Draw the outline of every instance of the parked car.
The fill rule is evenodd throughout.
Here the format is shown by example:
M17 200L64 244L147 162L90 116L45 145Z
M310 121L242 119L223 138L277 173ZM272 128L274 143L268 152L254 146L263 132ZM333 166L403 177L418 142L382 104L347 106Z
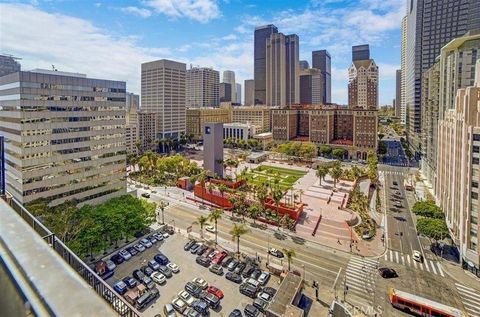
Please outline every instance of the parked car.
M257 279L260 284L261 285L263 286L267 284L270 277L270 273L266 272L262 272L258 278Z
M198 312L203 315L208 315L209 311L208 303L202 300L197 300L192 304L192 308L196 310Z
M203 315L201 314L194 309L193 307L189 307L184 313L184 316L187 317L199 317Z
M263 291L261 292L257 295L257 298L259 298L265 301L272 301L270 300L274 297L269 294Z
M227 269L232 272L236 268L239 263L239 261L235 259L234 259L228 264Z
M396 271L394 269L390 268L383 267L378 269L380 275L384 278L393 278L398 277L398 275Z
M134 256L139 253L134 247L128 247L126 250L131 254L129 255Z
M214 249L210 247L208 247L202 255L205 257L209 257L207 256L214 251Z
M251 272L250 277L255 279L258 280L258 279L262 273L262 270L257 267L254 267L253 271Z
M243 316L240 310L239 309L235 309L227 316L230 317L241 317Z
M209 232L214 233L216 232L215 227L213 225L209 225L205 227L205 230Z
M166 265L173 273L179 273L180 269L178 265L174 263L171 262Z
M146 247L145 249L145 246L139 243L140 244L135 244L134 246L135 250L139 251L137 252L141 252L145 251Z
M158 272L155 272L151 274L150 277L153 281L159 284L163 284L166 283L166 278L162 273Z
M421 253L417 250L414 250L413 253L412 257L415 261L419 262L423 262L423 257Z
M195 299L191 294L184 290L183 290L178 293L178 298L182 299L188 306L191 306L195 300Z
M152 270L157 271L158 271L159 266L160 268L160 264L158 264L155 260L150 260L148 263L148 265Z
M121 250L118 254L125 260L123 261L128 261L132 256L132 255L129 251L125 250Z
M229 280L238 284L242 283L242 277L239 275L235 273L231 272L227 272L225 276L227 280Z
M148 266L143 266L142 265L141 270L146 276L150 276L154 271Z
M397 200L397 201L394 202L394 206L398 208L402 208L403 207L401 202Z
M233 259L232 257L227 255L223 260L221 264L223 266L221 267L227 268L227 267L231 262Z
M243 270L245 269L246 265L244 262L240 262L233 271L234 272L238 274L242 274Z
M150 198L150 194L148 193L142 193L141 196L145 198Z
M211 272L218 275L223 275L224 271L223 273L223 268L218 264L214 264L209 268L210 272Z
M191 281L200 287L200 288L204 290L207 289L208 285L208 284L203 278L197 277L195 278Z
M269 287L264 287L262 291L272 296L272 297L276 294L277 290L275 288Z
M197 250L196 254L198 255L202 255L208 248L209 247L205 245L201 245Z
M279 258L283 258L284 256L283 252L279 250L274 248L270 248L268 251L268 253L274 256Z
M164 240L168 238L170 235L168 232L165 232L161 235L163 235Z
M251 285L247 283L244 283L240 285L239 289L240 293L249 297L253 299L256 297L257 289Z
M397 181L393 181L393 184L394 186L398 186L398 182Z
M223 299L224 295L222 291L218 288L214 286L210 286L207 288L207 292L214 295L219 299Z
M196 263L201 265L205 267L209 267L209 266L211 262L211 260L206 257L200 256L199 255L196 259Z
M211 259L212 259L220 252L216 250L212 251L211 253L209 253L207 257Z
M114 271L116 267L116 264L111 260L106 260L105 262L108 270L110 271Z
M124 258L119 254L118 253L111 256L110 260L116 265L118 265L124 262Z
M142 283L149 289L153 289L155 286L155 284L152 279L148 276L144 276L142 279Z
M212 309L216 309L220 304L220 300L217 296L213 295L215 294L207 293L204 299L209 305Z
M166 225L165 230L169 235L174 235L175 233L175 229L171 226L167 226Z
M145 248L149 248L152 247L152 243L146 238L144 238L140 240L140 242Z
M256 280L252 278L247 278L245 281L245 283L247 283L254 287L258 290L260 286L260 283Z
M198 298L202 290L198 285L192 282L187 282L184 288L184 289L188 292L193 296L197 298Z
M219 253L212 258L212 263L215 264L221 264L224 258L228 255L227 252L223 251Z
M259 316L260 312L256 307L251 304L247 304L244 309L244 314L248 317L255 317Z
M155 237L156 240L158 241L162 241L163 239L163 235L162 235L158 233L153 233L152 236Z
M170 262L168 258L163 253L159 253L154 256L154 260L161 265L166 265Z
M150 241L151 244L152 242L152 245L158 242L158 241L155 236L151 235L146 238Z
M140 281L142 280L145 275L144 274L142 271L137 269L138 270L134 270L132 274L134 278L135 278Z
M191 246L190 251L191 254L196 254L196 253L201 245L202 244L195 243L195 244Z
M196 243L195 240L189 240L184 246L184 250L187 251L189 251L192 246ZM162 237L163 239L163 236Z
M174 308L172 304L168 303L166 304L165 305L163 311L165 316L168 317L176 317L177 315Z
M137 280L136 280L133 278L129 276L128 276L124 278L123 281L130 289L135 287L137 284Z
M242 273L242 275L245 279L246 278L250 277L251 273L253 272L255 268L251 263L247 263L245 268Z
M164 277L171 278L173 274L172 275L172 271L166 266L162 265L160 265L158 271L164 275L166 276Z
M177 297L172 300L172 305L179 313L183 314L183 313L187 308L187 304L181 299Z
M258 298L255 298L253 302L253 306L257 308L260 312L264 313L267 306L268 306L268 302L262 299Z
M121 295L123 295L128 289L126 284L122 281L118 281L113 285L113 289L118 293Z

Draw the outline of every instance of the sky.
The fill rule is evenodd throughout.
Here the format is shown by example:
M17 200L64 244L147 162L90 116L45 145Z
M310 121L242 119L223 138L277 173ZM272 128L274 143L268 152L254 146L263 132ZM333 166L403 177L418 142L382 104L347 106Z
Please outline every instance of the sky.
M53 64L57 70L84 73L91 77L127 81L127 91L140 93L140 75L141 63L163 58L180 61L192 66L211 67L221 72L232 69L236 74L236 81L243 85L244 79L253 79L253 34L256 26L272 23L284 34L296 33L300 39L300 59L311 63L311 50L328 49L332 59L332 103L347 104L347 70L351 62L351 45L370 44L371 56L379 66L380 76L380 105L391 104L395 94L395 71L400 68L400 32L401 20L405 12L405 0L322 0L300 1L264 0L260 1L244 0L118 0L114 1L62 0L0 1L0 53L13 55L21 58L22 69L44 68L51 69Z

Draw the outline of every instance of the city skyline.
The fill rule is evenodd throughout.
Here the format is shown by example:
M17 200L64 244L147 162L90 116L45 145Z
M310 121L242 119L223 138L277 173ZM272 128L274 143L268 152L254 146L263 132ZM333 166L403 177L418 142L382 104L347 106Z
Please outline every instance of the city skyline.
M171 3L170 9L161 7L157 2L151 1L142 3L137 1L122 2L123 7L104 2L54 3L38 1L37 5L5 3L0 4L4 10L13 13L2 18L1 25L7 32L0 51L21 57L23 69L40 68L50 68L52 64L60 70L85 72L94 77L106 77L127 81L127 89L135 93L140 93L140 63L166 58L204 67L211 67L219 71L230 69L235 71L238 83L253 78L253 32L256 26L273 23L286 34L295 33L300 37L300 59L311 62L311 51L327 49L332 57L332 102L346 104L351 45L370 44L372 57L376 60L380 70L380 105L389 104L395 95L395 72L400 66L399 46L401 18L404 14L404 1L390 1L383 3L371 0L358 1L336 1L332 3L304 2L289 10L289 3L275 4L257 4L247 1L215 2L206 0L203 6L190 7L182 2ZM48 35L37 31L42 29L39 24L51 30ZM328 19L316 19L320 16L328 16ZM42 41L30 41L34 37ZM373 22L364 24L364 19ZM256 12L266 12L260 15Z

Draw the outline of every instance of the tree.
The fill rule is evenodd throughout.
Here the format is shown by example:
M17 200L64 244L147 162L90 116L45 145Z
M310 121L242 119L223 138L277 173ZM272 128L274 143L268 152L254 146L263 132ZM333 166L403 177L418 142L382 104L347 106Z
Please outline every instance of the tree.
M323 156L330 156L332 152L332 147L328 145L324 144L319 146L319 153Z
M378 154L383 155L387 154L388 150L386 145L385 142L381 141L379 141L378 144L378 151L377 149Z
M336 184L339 178L342 176L343 172L343 171L339 165L335 165L330 171L330 175L334 180L334 188L336 188Z
M162 214L162 224L165 224L164 217L164 210L168 205L169 204L163 201L160 201L157 205L160 210L161 210Z
M416 215L426 217L439 219L443 219L444 218L444 214L441 208L435 205L434 203L426 201L418 201L413 205L412 210Z
M203 229L204 225L208 222L208 218L202 215L203 216L199 216L195 222L197 224L200 226L200 233L202 240L203 238Z
M296 254L294 250L292 249L288 249L284 248L283 251L284 254L287 259L288 263L288 271L290 271L291 267L291 261L293 257L296 257Z
M418 232L436 241L441 240L449 236L448 228L444 219L422 218L418 218L416 227Z
M383 133L379 133L378 136L379 140L382 140L383 139L385 135Z
M253 204L249 206L247 211L250 217L254 220L254 223L255 225L255 221L260 214L262 210L262 207L257 204Z
M224 193L228 190L228 187L224 184L220 184L219 186L218 184L218 189L222 197L224 197Z
M316 175L319 179L319 180L321 186L322 180L327 175L329 171L327 166L322 164L318 166L316 171Z
M343 159L345 156L347 152L345 149L337 148L338 149L333 149L332 154L335 158L339 159Z
M215 189L215 186L211 183L209 183L207 187L209 193L212 194L214 189Z
M240 237L249 232L249 231L244 224L234 224L233 228L230 231L231 236L232 234L232 241L235 241L236 239L237 245L237 254L239 257L240 253Z
M207 216L209 220L214 222L215 226L215 244L217 244L218 232L217 227L219 218L220 220L221 218L224 210L217 208L210 212L211 213Z

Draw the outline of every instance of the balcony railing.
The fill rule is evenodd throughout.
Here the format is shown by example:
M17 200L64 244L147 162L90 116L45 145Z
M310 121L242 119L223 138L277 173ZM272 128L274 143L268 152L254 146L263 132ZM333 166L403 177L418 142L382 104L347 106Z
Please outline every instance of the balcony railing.
M66 262L71 267L91 286L91 288L107 302L113 310L117 312L120 316L131 317L135 317L140 316L140 313L122 297L115 292L112 288L73 252L52 232L39 221L25 208L16 200L13 198L8 198L4 200L43 238L53 250L55 250Z

